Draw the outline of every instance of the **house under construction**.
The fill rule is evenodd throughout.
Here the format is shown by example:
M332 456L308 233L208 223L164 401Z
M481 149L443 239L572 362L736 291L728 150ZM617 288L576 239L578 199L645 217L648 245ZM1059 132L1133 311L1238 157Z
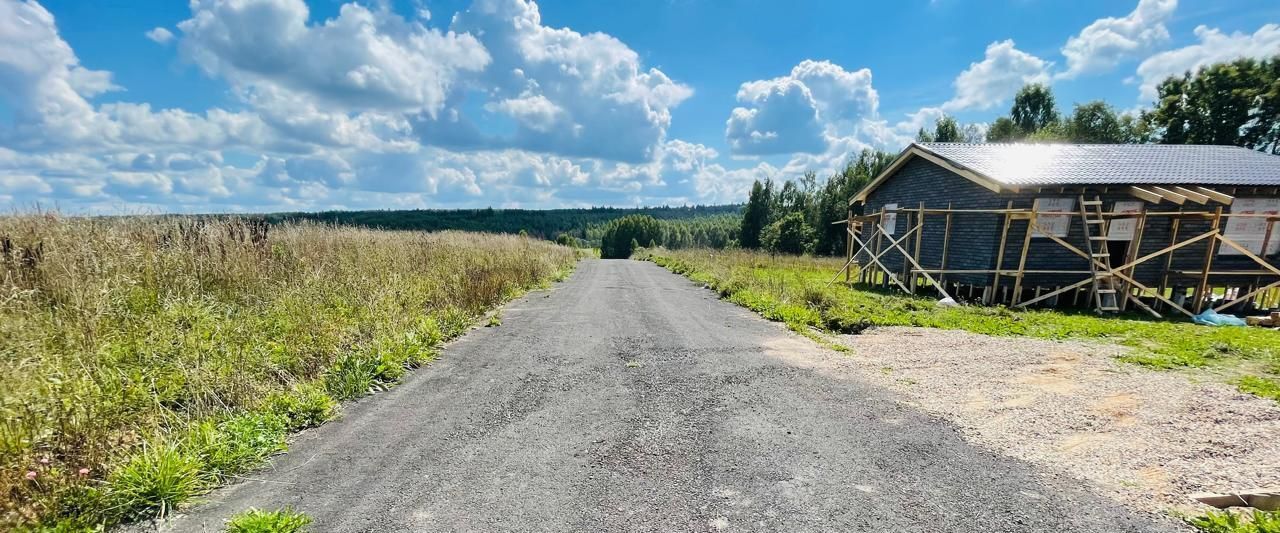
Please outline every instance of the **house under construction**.
M1135 307L1157 315L1171 310L1191 315L1211 306L1218 310L1248 311L1275 308L1280 302L1280 269L1276 265L1280 242L1280 157L1230 146L916 143L904 150L895 162L850 200L848 264L861 267L844 271L846 280L888 285L910 292L933 292L942 297L1019 307L1078 305L1109 312Z

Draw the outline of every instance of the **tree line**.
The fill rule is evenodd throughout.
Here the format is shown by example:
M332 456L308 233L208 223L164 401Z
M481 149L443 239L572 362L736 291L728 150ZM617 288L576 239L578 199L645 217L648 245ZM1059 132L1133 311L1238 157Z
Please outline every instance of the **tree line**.
M588 240L598 242L603 258L628 258L636 248L661 246L670 249L692 248L696 247L713 248L736 247L741 216L737 215L718 215L698 218L661 220L647 215L636 214L589 227L587 231Z
M1150 109L1137 113L1121 113L1101 99L1075 105L1070 113L1062 115L1051 90L1043 84L1027 84L1016 95L1008 115L999 117L990 124L984 136L986 142L1053 142L1115 144L1140 143L1234 145L1280 155L1280 56L1261 60L1246 58L1207 66L1197 71L1167 78L1157 86L1157 97ZM921 129L916 139L923 142L975 142L977 126L960 127L952 117L944 116L938 119L932 132Z

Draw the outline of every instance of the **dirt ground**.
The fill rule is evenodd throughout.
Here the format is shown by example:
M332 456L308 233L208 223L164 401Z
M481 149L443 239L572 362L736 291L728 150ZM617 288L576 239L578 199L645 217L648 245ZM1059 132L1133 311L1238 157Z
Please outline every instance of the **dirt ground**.
M964 332L914 328L880 328L838 339L853 350L851 360L870 379L901 393L908 403L957 424L969 440L998 451L1098 485L1132 508L1149 511L1194 511L1204 508L1187 496L1199 492L1218 492L1280 485L1280 404L1239 392L1230 385L1184 373L1151 370L1114 360L1123 348L1103 344L992 337Z

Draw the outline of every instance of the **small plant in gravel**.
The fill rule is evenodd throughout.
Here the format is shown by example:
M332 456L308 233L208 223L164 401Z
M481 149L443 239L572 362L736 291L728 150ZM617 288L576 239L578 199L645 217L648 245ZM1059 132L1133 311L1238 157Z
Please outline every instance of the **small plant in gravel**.
M1203 533L1280 533L1280 512L1270 512L1255 510L1251 512L1239 511L1212 511L1203 515L1187 518L1187 522Z
M227 524L227 533L294 533L303 531L313 521L310 517L289 507L268 511L251 508L234 516Z

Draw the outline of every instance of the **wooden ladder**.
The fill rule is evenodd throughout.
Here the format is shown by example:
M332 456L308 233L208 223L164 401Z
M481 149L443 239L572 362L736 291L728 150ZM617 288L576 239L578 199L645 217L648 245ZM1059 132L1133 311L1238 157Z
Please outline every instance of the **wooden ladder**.
M1086 248L1085 250L1091 257L1089 264L1092 277L1092 292L1094 297L1095 307L1098 312L1116 312L1120 310L1116 282L1111 264L1111 258L1107 243L1107 222L1103 215L1101 198L1095 196L1093 200L1087 200L1081 194L1079 198L1080 212L1083 223Z

